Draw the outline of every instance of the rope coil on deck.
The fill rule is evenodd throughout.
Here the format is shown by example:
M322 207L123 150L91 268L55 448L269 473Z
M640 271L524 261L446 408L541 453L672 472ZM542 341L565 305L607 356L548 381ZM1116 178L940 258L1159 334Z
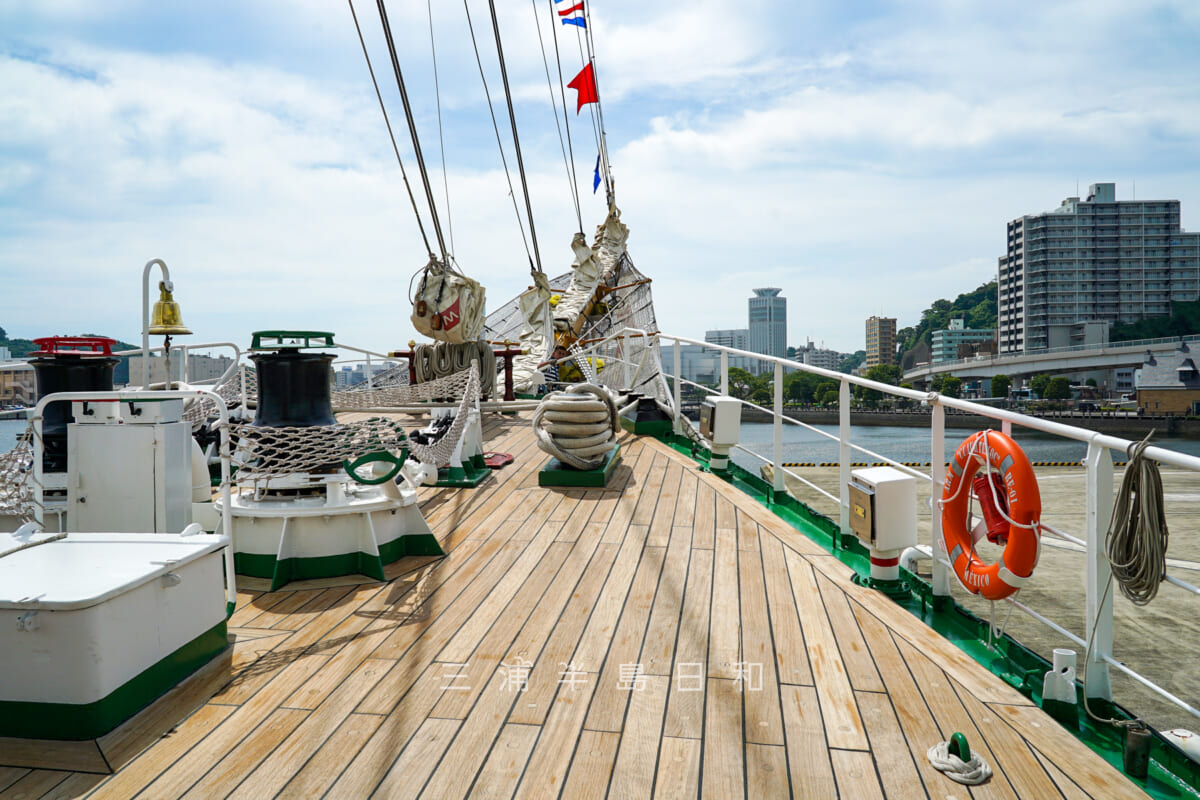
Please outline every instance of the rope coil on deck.
M607 453L615 447L619 423L615 403L603 388L589 384L575 384L564 392L555 392L546 396L538 406L532 422L539 448L568 465L581 470L595 469L603 465Z
M953 740L939 743L928 749L927 756L932 766L957 783L970 786L985 783L992 775L992 771L988 764L976 753L970 751L970 758L965 761L952 751ZM956 734L956 738L961 738L961 734Z

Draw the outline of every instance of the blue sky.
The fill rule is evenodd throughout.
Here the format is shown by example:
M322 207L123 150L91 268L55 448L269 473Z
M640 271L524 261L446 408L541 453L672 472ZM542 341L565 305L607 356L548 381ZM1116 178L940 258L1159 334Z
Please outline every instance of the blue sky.
M809 338L845 352L863 347L863 319L878 313L912 325L933 299L956 295L994 277L1008 219L1050 209L1094 181L1115 181L1120 198L1180 198L1185 228L1200 228L1200 3L1172 2L973 3L960 0L824 3L699 0L685 5L596 0L590 6L618 200L637 267L652 277L659 323L667 331L701 338L706 328L743 327L751 287L780 286L789 300L789 344ZM96 332L136 342L140 331L140 266L157 256L169 264L193 341L247 341L256 328L333 329L349 345L393 350L413 338L407 296L409 278L426 260L346 5L324 0L250 0L180 4L126 0L8 0L0 12L0 323L13 337ZM434 93L426 3L391 1L388 7L444 225L452 226L457 262L485 284L493 308L528 285L527 259L502 171L461 4L433 3L440 95ZM550 44L548 4L498 2L543 264L551 275L567 270L575 218L539 49L535 13ZM417 177L373 2L355 0L411 179ZM571 117L586 232L603 218L603 201L589 192L594 151L586 112ZM499 80L485 3L470 0L490 88L499 97ZM440 96L450 203L446 210L436 108ZM573 41L562 40L567 79L581 66Z

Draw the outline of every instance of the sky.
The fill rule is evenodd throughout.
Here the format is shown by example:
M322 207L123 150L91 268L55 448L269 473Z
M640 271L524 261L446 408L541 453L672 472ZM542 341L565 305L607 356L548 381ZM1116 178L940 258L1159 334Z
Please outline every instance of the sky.
M694 0L688 4L590 0L589 10L610 160L633 263L652 279L658 325L666 332L701 339L706 329L745 327L752 287L779 286L788 300L788 342L851 351L864 347L864 319L877 314L915 325L925 307L994 279L1009 219L1053 209L1094 182L1116 182L1118 199L1180 199L1184 228L1200 230L1200 7L1194 0L1011 2L932 0L765 3L760 0ZM428 258L368 74L348 4L321 0L222 0L185 4L124 0L8 0L0 5L0 325L13 337L95 333L133 342L140 340L142 266L153 257L167 262L192 343L234 341L245 348L254 329L333 330L340 342L382 352L414 340L408 283ZM443 232L461 270L484 283L492 310L529 286L528 233L518 226L462 4L389 1L387 8ZM551 277L569 270L571 236L580 229L556 121L562 121L550 2L502 2L496 4L541 259ZM354 2L426 230L432 226L374 2ZM605 214L604 194L590 191L596 152L589 106L577 115L570 89L567 108L583 228L590 236ZM516 167L486 2L467 0L510 169ZM565 81L583 66L574 28L558 25L559 52ZM552 105L543 45L559 105Z

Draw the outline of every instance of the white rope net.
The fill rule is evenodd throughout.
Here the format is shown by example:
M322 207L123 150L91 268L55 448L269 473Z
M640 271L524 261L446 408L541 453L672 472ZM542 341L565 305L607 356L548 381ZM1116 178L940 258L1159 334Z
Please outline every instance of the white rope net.
M238 468L237 479L239 483L254 482L304 473L328 472L340 468L343 461L351 461L369 453L380 452L396 453L405 445L405 436L401 421L377 418L325 426L297 427L258 427L242 424L231 426L231 435L238 442L232 463Z
M461 398L454 421L444 435L431 445L422 445L405 437L402 420L377 418L325 426L293 427L259 427L244 424L231 426L231 435L238 444L233 459L239 483L258 482L291 475L336 471L345 462L376 452L397 453L405 447L422 463L440 467L448 465L463 436L470 410L479 400L479 381L477 364L473 362L467 371L428 383L362 393L334 393L339 395L352 394L365 399L360 408L402 405L414 402L419 398L429 400L456 394Z
M35 512L35 501L33 487L33 476L34 454L32 443L33 439L33 427L31 423L25 433L18 438L17 445L8 453L0 454L0 515L19 517L23 523L33 519Z
M333 392L331 396L333 411L348 411L397 407L453 399L478 399L479 393L478 367L473 361L468 369L423 383L400 385L363 391L350 390Z

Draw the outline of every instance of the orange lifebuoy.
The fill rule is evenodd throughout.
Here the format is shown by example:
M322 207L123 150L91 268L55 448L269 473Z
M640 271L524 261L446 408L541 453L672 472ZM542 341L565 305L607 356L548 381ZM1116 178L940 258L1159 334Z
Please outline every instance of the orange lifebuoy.
M988 429L972 435L959 446L947 470L942 497L942 535L950 561L961 583L967 590L992 600L1004 599L1018 589L1031 576L1038 558L1041 503L1037 482L1030 462L1018 445L1008 435ZM1008 537L1001 559L997 563L986 564L976 555L970 523L970 485L975 474L985 462L1001 477L1007 503Z

